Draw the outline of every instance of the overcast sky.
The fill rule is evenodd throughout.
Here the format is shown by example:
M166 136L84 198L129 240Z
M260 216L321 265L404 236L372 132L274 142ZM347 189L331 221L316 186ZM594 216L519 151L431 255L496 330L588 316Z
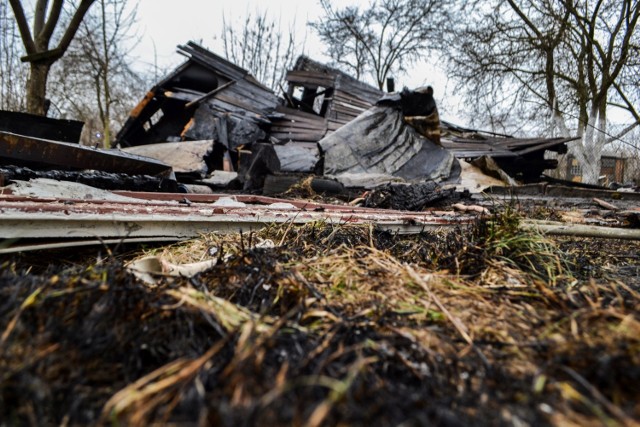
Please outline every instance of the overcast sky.
M190 40L197 41L214 51L219 50L219 39L225 15L228 22L242 21L247 13L267 11L273 20L281 19L283 32L287 32L289 27L294 26L301 41L305 34L311 34L305 23L319 14L321 10L317 0L270 0L266 1L244 0L234 0L222 2L215 2L208 0L140 0L138 10L139 23L143 39L138 50L141 61L153 63L153 51L155 46L159 64L166 64L180 61L180 57L174 52L177 44L183 44ZM307 43L307 53L314 56L322 50L315 39L313 43Z
M223 53L220 44L220 37L224 15L229 23L242 21L248 12L253 14L266 10L274 21L280 18L282 31L287 32L290 27L294 27L299 40L305 40L305 53L312 58L324 62L330 61L323 53L325 49L306 22L316 20L323 12L318 0L270 0L266 1L246 0L233 0L222 2L215 2L208 0L140 0L138 11L139 22L142 39L138 47L135 51L137 60L148 65L153 65L155 57L160 67L174 66L181 63L184 58L176 53L176 46L191 40L199 42L204 46L219 54ZM430 60L426 58L423 62L417 65L404 76L396 76L396 88L423 86L429 84L435 87L436 97L444 95L446 82L443 73L436 70L429 64ZM369 0L342 0L336 3L342 6L354 3L368 4Z

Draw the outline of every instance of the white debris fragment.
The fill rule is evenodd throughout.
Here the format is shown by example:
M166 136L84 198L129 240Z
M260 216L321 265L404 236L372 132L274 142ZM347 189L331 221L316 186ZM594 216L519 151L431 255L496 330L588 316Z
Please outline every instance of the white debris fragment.
M292 204L283 202L279 202L277 203L273 203L267 206L268 209L281 210L293 210L297 207Z
M37 178L27 181L15 180L12 184L7 187L13 195L27 197L48 198L82 200L97 200L129 202L134 201L140 203L140 200L115 194L109 191L95 188L84 184L67 181L61 181L45 178Z
M243 208L248 206L245 203L237 201L235 198L229 197L222 197L212 204L212 206L221 207L232 207Z

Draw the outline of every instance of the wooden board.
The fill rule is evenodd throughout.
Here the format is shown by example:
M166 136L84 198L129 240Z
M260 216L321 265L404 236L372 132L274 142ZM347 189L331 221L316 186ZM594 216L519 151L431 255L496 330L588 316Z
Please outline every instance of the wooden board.
M150 144L139 146L123 148L122 151L133 154L152 158L158 160L171 166L176 173L195 173L204 177L209 170L203 158L213 150L214 141L210 140L204 140L202 141L190 141Z
M329 75L325 73L302 70L292 70L287 72L286 79L288 82L305 86L316 86L328 88L330 87L334 87L335 83L335 76Z

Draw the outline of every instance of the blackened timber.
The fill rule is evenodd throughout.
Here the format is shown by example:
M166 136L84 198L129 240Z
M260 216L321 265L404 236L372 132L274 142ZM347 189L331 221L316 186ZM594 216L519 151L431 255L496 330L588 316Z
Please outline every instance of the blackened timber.
M146 175L139 175L124 173L115 173L96 171L68 171L58 170L40 171L18 166L9 165L0 167L0 186L7 185L9 181L19 180L26 181L33 179L40 179L44 178L60 181L68 181L88 185L92 187L111 191L116 190L146 192L178 193L178 186L175 180L171 179Z
M349 94L341 90L334 93L334 99L336 100L345 102L349 104L366 108L371 108L372 103L368 101L361 98L354 94Z
M285 172L300 172L309 173L322 172L317 169L320 158L319 150L315 144L310 148L308 144L295 142L282 145L274 145L275 152L278 158L280 165L280 171Z
M250 159L248 162L248 167L242 169L239 174L239 178L244 184L244 190L253 190L263 188L265 177L269 174L280 171L280 164L273 144L260 143L253 146Z
M264 182L262 195L274 195L283 193L307 179L311 178L310 183L311 190L318 194L325 194L340 195L346 192L343 185L334 180L310 175L296 175L289 174L285 175L267 175Z
M162 176L167 177L172 173L171 167L163 163L153 159L134 155L115 150L108 150L96 149L68 143L47 140L0 132L0 162L21 166L26 166L41 169L84 170L97 170L105 172L137 174Z
M290 83L308 86L309 85L314 85L322 87L334 87L336 79L334 75L330 75L325 73L302 70L292 70L287 73L286 80Z
M235 80L230 80L230 81L218 87L196 99L187 103L184 108L189 108L202 102L212 97L216 94L220 92L238 81Z
M4 132L45 139L71 143L79 143L84 123L76 120L57 119L49 118L37 115L19 112L4 111L0 110L0 131Z

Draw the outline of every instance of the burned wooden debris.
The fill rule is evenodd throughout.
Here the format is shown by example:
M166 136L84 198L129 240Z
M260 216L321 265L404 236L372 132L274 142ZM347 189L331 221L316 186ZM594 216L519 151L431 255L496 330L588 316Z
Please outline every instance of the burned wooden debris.
M558 165L557 160L545 158L545 151L551 151L561 154L567 153L567 143L577 140L577 137L565 138L515 138L508 135L502 135L464 128L442 120L441 128L442 138L442 146L452 153L456 158L472 160L487 156L494 160L497 165L512 178L525 183L541 181L545 170L555 169Z
M181 180L198 179L205 178L208 174L209 170L206 160L213 153L215 141L211 140L206 140L202 141L192 141L187 144L180 142L153 144L149 144L125 148L121 151L137 155L156 159L172 167L177 179Z
M134 155L117 150L106 150L70 143L0 132L0 186L4 186L15 180L26 180L42 178L82 183L105 190L131 190L156 192L179 191L171 166L153 158Z
M41 139L71 143L79 143L84 123L76 120L60 119L56 119L25 113L0 110L0 132L15 134Z
M88 169L116 173L142 174L157 175L167 177L171 174L171 167L154 159L137 156L117 151L96 149L68 143L47 140L0 132L0 160L5 164L30 167L63 170L84 170Z
M270 122L267 117L277 106L277 97L273 92L262 85L245 70L193 43L179 47L179 52L187 57L187 61L153 87L133 111L116 138L121 147L129 147L150 144L181 141L186 145L190 141L213 140L215 144L214 151L217 155L207 157L209 170L218 169L237 171L237 151L239 147L264 140L266 136L263 127Z
M570 139L519 139L461 128L446 122L440 122L432 87L388 95L340 71L302 56L286 75L286 85L280 98L259 83L245 70L193 43L178 48L188 60L154 86L134 110L118 136L118 143L123 147L171 143L186 146L193 141L213 140L213 151L204 157L208 173L217 170L238 172L238 181L245 191L264 192L265 177L297 174L324 175L337 179L344 186L371 187L400 179L411 182L428 181L456 181L461 171L457 159L471 160L484 156L490 156L511 186L516 178L523 182L537 181L545 170L556 166L555 162L544 158L545 150L564 151Z
M0 166L0 186L5 185L13 181L28 181L34 179L48 179L66 182L80 183L100 189L109 190L121 190L155 192L178 192L179 188L177 182L169 176L168 178L146 175L140 175L128 173L113 173L97 171L77 171L51 170L36 170L25 167L7 165L9 166Z
M433 206L437 203L443 201L451 202L454 198L459 200L461 196L455 196L455 188L450 188L444 189L434 182L428 182L410 185L389 183L367 192L364 203L366 207L385 208L398 210L415 211L422 211L429 207Z
M116 139L123 151L108 151L2 133L0 160L6 165L5 178L45 177L77 180L107 189L147 190L151 185L158 190L208 193L225 188L265 194L279 194L302 181L309 180L309 191L353 198L379 187L378 205L422 210L432 201L440 199L456 185L457 196L467 185L472 194L488 187L476 181L466 161L474 161L474 174L487 174L509 186L538 181L545 170L556 166L555 161L544 159L545 150L564 152L570 139L516 138L463 128L440 120L432 87L386 94L335 69L302 56L287 74L281 98L260 83L245 70L192 42L178 48L187 60L154 86L133 110ZM128 184L127 177L147 176L139 185ZM96 169L98 176L91 180L83 169ZM371 191L367 203L375 203ZM179 181L171 184L166 180L174 177ZM427 196L425 189L433 188L433 194ZM20 141L20 151L15 151L16 141ZM138 157L125 152L141 154L148 157Z

